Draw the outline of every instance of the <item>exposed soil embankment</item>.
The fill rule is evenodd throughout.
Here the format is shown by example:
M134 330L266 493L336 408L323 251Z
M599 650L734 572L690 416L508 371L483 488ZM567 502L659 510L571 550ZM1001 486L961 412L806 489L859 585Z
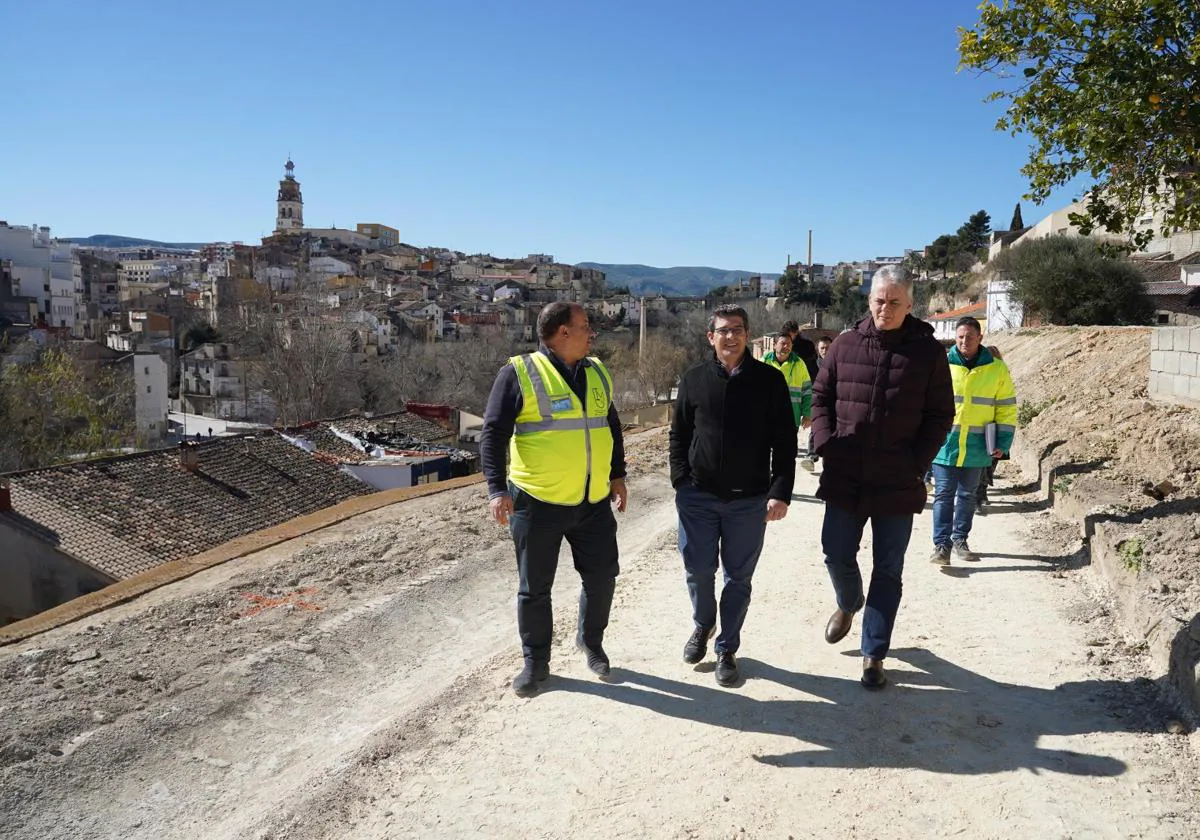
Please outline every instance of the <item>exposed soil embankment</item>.
M1027 474L1038 479L1056 509L1081 523L1083 535L1088 538L1093 564L1106 578L1129 632L1141 638L1171 685L1194 712L1200 713L1200 444L1200 410L1148 399L1150 328L1052 327L1023 330L995 338L1016 380L1022 425L1016 454Z

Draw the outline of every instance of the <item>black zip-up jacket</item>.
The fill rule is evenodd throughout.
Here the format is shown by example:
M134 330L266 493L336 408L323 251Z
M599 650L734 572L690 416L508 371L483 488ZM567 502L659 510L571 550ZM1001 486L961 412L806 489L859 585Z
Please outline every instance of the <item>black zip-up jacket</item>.
M747 351L735 375L731 377L715 356L685 372L680 381L670 433L669 459L672 485L676 487L688 480L700 489L726 499L763 495L789 503L795 478L796 431L786 379L780 371L757 360Z

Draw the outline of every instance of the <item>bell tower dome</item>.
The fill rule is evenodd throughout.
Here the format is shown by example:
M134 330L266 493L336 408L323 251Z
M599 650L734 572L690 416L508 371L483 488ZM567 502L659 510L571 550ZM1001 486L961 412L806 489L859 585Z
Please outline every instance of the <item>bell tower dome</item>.
M277 217L275 233L283 233L300 230L304 227L303 216L303 202L300 187L300 183L296 180L294 172L295 165L289 157L285 165L285 176L279 183L279 188L277 198Z

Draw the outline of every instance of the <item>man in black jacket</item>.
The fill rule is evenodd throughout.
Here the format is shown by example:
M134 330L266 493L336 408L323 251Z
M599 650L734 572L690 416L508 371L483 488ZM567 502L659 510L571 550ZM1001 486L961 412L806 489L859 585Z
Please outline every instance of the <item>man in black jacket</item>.
M722 305L711 315L707 337L715 355L688 370L681 378L670 433L670 467L679 518L679 540L693 612L694 629L685 646L683 659L692 665L702 661L717 624L718 610L715 593L715 575L720 564L725 574L720 603L721 631L714 645L717 658L715 677L720 686L731 686L739 680L735 656L751 596L751 578L762 548L767 522L780 520L786 515L794 481L796 449L796 432L786 380L778 370L757 360L747 351L748 315L737 305Z

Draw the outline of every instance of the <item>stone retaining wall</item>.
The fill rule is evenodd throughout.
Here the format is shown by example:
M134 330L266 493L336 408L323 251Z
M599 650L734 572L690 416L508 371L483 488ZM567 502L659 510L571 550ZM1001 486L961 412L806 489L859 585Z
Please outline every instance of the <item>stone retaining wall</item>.
M1086 542L1091 567L1110 588L1117 617L1126 631L1145 641L1148 653L1162 675L1162 681L1178 702L1200 720L1200 611L1182 624L1165 620L1162 610L1148 594L1150 582L1127 569L1120 555L1120 517L1103 511L1109 507L1103 481L1085 481L1080 466L1053 456L1054 444L1046 449L1032 446L1018 433L1011 455L1026 476L1037 483L1048 504L1061 516L1078 524L1081 536ZM1069 493L1056 492L1057 479L1067 476L1076 478ZM1166 502L1164 508L1177 503Z
M1151 397L1200 407L1200 327L1164 327L1151 330L1151 341L1149 391Z

